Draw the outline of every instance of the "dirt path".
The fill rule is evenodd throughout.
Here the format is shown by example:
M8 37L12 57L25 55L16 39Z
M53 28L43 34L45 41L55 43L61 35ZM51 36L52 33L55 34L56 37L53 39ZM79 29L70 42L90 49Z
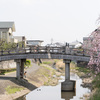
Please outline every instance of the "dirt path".
M36 64L32 62L31 65L32 66L26 69L23 70L26 71L27 71L27 75L31 73L34 73L41 67ZM0 75L0 76L7 77L16 77L16 71L14 72L8 73L4 75Z

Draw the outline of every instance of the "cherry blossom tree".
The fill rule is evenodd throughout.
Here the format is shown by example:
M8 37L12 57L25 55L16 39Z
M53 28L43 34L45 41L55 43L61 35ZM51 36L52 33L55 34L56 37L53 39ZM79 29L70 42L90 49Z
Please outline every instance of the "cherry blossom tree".
M95 70L95 73L99 73L100 71L100 27L97 28L97 29L93 31L89 37L88 37L86 41L83 45L83 48L85 48L87 52L90 56L90 60L88 64L91 69Z

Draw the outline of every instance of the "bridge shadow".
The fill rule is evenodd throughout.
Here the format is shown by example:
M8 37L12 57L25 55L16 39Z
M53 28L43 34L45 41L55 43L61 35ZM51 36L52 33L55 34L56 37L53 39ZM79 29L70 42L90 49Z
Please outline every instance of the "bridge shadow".
M29 82L27 81L29 80L23 79L18 80L16 77L10 77L0 76L0 80L8 80L14 83L19 86L22 86L30 90L31 91L37 88L37 87ZM10 85L10 84L9 83L9 85Z
M9 77L5 76L7 77L3 76L0 76L0 80L8 80L15 79L15 77Z

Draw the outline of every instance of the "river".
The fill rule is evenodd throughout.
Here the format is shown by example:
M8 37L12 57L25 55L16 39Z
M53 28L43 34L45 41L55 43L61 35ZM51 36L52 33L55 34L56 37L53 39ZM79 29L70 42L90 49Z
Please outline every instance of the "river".
M41 86L41 87L34 90L25 96L22 97L15 100L83 100L84 99L83 95L87 93L88 93L92 92L87 88L83 88L81 85L82 83L82 79L81 79L75 74L71 74L71 80L75 80L76 82L76 92L61 92L61 82L65 81L64 80L64 76L61 76L62 80L59 80L59 84L56 86Z

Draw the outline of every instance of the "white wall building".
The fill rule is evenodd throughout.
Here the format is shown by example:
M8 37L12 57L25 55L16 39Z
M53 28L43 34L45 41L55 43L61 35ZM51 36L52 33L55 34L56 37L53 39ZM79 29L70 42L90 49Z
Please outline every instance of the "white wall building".
M41 40L27 40L27 41L26 45L29 46L41 46L43 41Z
M26 47L26 40L25 36L14 36L14 40L15 39L19 42L23 42L25 45Z
M0 40L6 40L8 42L16 42L18 41L14 39L13 36L13 32L15 32L15 26L14 22L0 22Z

